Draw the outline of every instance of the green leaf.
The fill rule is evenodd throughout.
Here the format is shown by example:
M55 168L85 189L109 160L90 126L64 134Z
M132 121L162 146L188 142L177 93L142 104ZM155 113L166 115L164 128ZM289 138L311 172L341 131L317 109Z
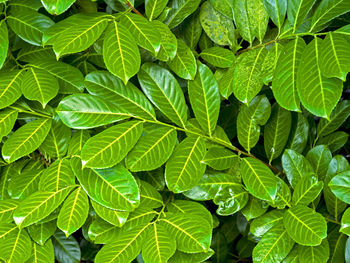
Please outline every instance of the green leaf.
M238 183L234 184L228 183L231 185L221 187L219 191L215 196L213 200L215 204L219 206L216 212L219 215L225 216L234 214L235 213L242 209L247 203L249 199L249 197L248 193L241 184Z
M63 13L68 9L69 9L71 5L76 1L74 0L60 0L56 1L48 0L42 0L43 5L48 12L53 15L59 15Z
M325 39L320 47L320 67L323 75L328 78L335 77L339 78L344 81L346 80L346 76L350 69L350 63L349 61L350 57L347 51L348 39L344 36L340 34L336 34L329 31Z
M42 38L44 31L51 27L54 23L50 18L33 10L26 8L21 9L14 9L7 18L7 22L10 28L21 38L25 41L33 45L40 46L42 45Z
M241 211L242 215L243 214L247 221L249 221L262 215L267 211L268 207L264 202L258 199L251 196L248 202Z
M328 238L330 250L330 259L328 259L332 262L344 262L344 254L347 236L342 233L339 233L339 229L335 228L334 230L329 233Z
M342 90L342 84L341 80L333 78L327 78L323 76L320 67L320 53L321 39L315 37L307 46L304 50L300 63L297 76L297 88L300 99L304 107L312 113L317 116L329 119L331 113L341 96ZM309 74L310 71L316 74Z
M71 136L71 130L66 126L59 120L53 120L51 128L47 136L42 144L41 143L40 149L43 153L48 155L51 157L62 157L66 154L68 146Z
M142 131L143 123L138 121L130 121L117 125L113 126L96 135L92 137L85 143L81 153L81 158L83 162L83 167L98 168L107 168L111 167L120 162L135 145L141 135Z
M308 246L315 246L320 245L323 239L327 237L327 224L325 220L321 214L317 213L312 209L305 206L300 205L298 206L294 206L286 211L284 215L284 225L290 237L296 242L301 245Z
M288 19L292 27L292 33L295 33L299 27L304 21L311 8L314 4L316 0L289 0L288 2L287 9L287 13Z
M177 75L183 79L192 80L195 78L197 70L197 66L195 57L192 52L190 48L186 45L184 41L178 38L177 43L177 51L175 57L171 60L167 62L167 64L172 71Z
M134 172L141 171L146 171L153 170L160 167L162 165L168 160L175 146L176 140L176 130L171 128L165 127L161 127L153 129L144 136L142 136L133 149L130 151L125 160L126 166L129 170Z
M256 36L261 43L267 30L268 19L269 17L263 4L263 1L257 0L239 0L233 2L234 20L236 25L243 39L247 41L251 44Z
M42 246L35 243L33 243L33 248L31 257L30 257L26 263L51 263L55 262L55 259L54 248L51 240L50 240Z
M34 59L30 61L30 65L33 67L45 70L58 79L60 84L60 93L70 94L73 93L81 92L84 88L83 82L84 78L81 72L76 68L68 64L62 62L56 61L49 59Z
M178 250L175 253L170 259L168 262L171 263L175 263L180 262L185 263L204 262L208 259L212 257L214 253L214 250L210 249L209 248L208 252L196 253L185 253Z
M1 45L0 52L0 70L4 64L7 57L8 49L9 46L8 31L5 21L5 19L4 19L0 21L0 36L1 34L0 41Z
M174 59L175 56L177 51L177 39L168 26L157 20L153 20L155 21L152 21L153 26L159 31L161 36L161 40L160 45L161 43L160 49L157 55L156 56L159 60L163 61L167 61L170 59Z
M9 134L13 128L16 121L18 115L18 111L14 109L8 108L7 109L1 110L0 113L0 138Z
M0 73L0 107L1 109L6 107L10 105L16 101L22 94L21 89L21 85L24 73L24 71L22 70L14 70L10 72L8 72L4 71Z
M12 176L7 189L10 196L14 199L24 199L26 198L38 190L38 186L40 178L42 174L42 169L32 169L28 171L22 171L21 174L16 174Z
M86 94L75 94L67 97L61 100L57 108L57 112L59 116L63 123L69 127L77 129L86 129L100 126L108 124L122 120L134 116L124 111L126 110L120 108L116 105L110 102L94 96Z
M211 64L216 67L223 68L228 68L234 63L235 59L234 53L227 49L219 47L213 47L206 49L201 52L200 55L205 61Z
M290 112L286 110L281 107L276 103L272 106L271 115L269 119L264 128L264 146L266 154L270 162L275 159L281 155L286 145L291 128L292 117Z
M171 29L175 27L180 24L183 20L195 11L196 11L201 1L199 0L175 0L173 1L172 1L170 6L171 10L165 21L165 22L169 27Z
M289 140L286 147L299 153L302 153L305 148L308 141L309 135L310 126L306 118L300 113L293 116L296 117L296 119L292 120L292 128Z
M69 236L80 228L85 222L87 218L89 210L89 201L87 195L81 187L79 187L72 192L64 202L62 207L58 216L57 224L58 228L62 230L67 236Z
M94 71L86 76L84 84L89 93L95 96L101 97L101 98L106 100L111 101L124 109L131 114L142 117L142 118L154 120L155 118L155 113L153 108L150 102L146 98L143 93L130 82L125 86L121 80L113 75L107 71Z
M253 235L257 237L261 237L272 228L272 227L281 223L283 219L284 210L279 210L275 209L262 215L259 217L253 220L250 225L250 231Z
M124 25L127 28L134 38L139 46L153 53L153 54L157 54L160 48L161 39L161 35L158 31L154 30L153 25L148 20L141 16L134 14L130 13L121 17L120 23Z
M349 134L345 133L346 132L339 131L326 136L320 139L317 143L319 145L326 145L332 153L343 147L347 142L348 140Z
M12 216L14 211L18 206L19 202L17 200L13 200L9 199L10 200L1 200L0 203L0 219L2 223L12 223Z
M51 221L44 223L39 223L30 225L27 229L31 238L38 244L41 246L50 241L47 240L55 233L57 229L56 220L51 220Z
M233 22L231 17L231 19L217 11L213 7L210 2L211 1L207 1L202 4L200 11L200 21L203 28L205 32L214 43L224 46L225 45L234 46L236 42L235 36L235 32Z
M139 205L140 195L138 187L135 179L129 171L121 165L115 166L117 167L105 169L94 169L84 168L82 173L76 173L76 176L81 185L87 193L89 197L99 204L111 209L116 209L124 211L132 211Z
M254 196L260 199L268 201L272 201L275 199L277 192L277 182L278 182L277 178L270 169L258 160L257 160L250 157L242 159L241 170L242 178L245 185L248 191Z
M294 205L306 205L306 206L316 199L321 192L323 188L323 182L319 182L314 174L305 174L299 181L296 185L294 191L292 200Z
M199 203L191 201L183 200L176 200L170 203L167 205L168 212L175 213L173 214L178 213L186 216L190 213L195 216L201 217L204 221L208 222L212 227L213 225L213 218L210 212L204 206Z
M239 158L237 155L230 151L225 148L213 147L214 148L210 148L203 158L202 162L206 164L212 168L216 170L224 170L229 168L238 166L239 162Z
M219 116L220 106L220 95L218 85L216 80L213 74L209 68L203 64L198 63L198 72L195 79L193 81L189 81L188 88L189 96L192 108L197 119L200 125L205 132L211 137L216 127L217 121Z
M138 227L134 229L127 231L122 231L118 236L118 241L119 242L105 245L97 254L95 260L96 263L109 262L130 262L134 260L141 250L142 244L145 238L145 231L148 227L148 223L146 226Z
M60 190L69 186L73 186L75 184L75 180L73 172L70 166L70 162L66 159L59 159L61 160L57 160L50 165L50 167L45 170L42 175L40 179L39 186L39 190L46 191L51 191L56 192Z
M347 234L345 235L350 235L350 209L348 209L350 208L346 209L342 217L341 221L341 225L340 232Z
M195 50L197 46L199 40L202 33L202 28L199 17L199 11L197 11L188 18L187 18L183 24L182 29L183 27L183 37L182 37L185 42L190 48L191 50Z
M205 144L201 137L188 137L179 144L175 148L174 152L166 164L165 171L165 178L168 189L176 193L179 193L190 189L195 186L203 175L206 167L201 161L204 156L205 152Z
M237 135L239 143L249 152L251 148L253 148L257 143L259 139L260 133L260 126L265 124L268 120L270 116L271 110L271 106L268 100L265 96L257 96L250 102L249 106L243 105L238 115L237 120Z
M60 190L56 192L36 192L29 197L24 200L16 210L13 216L14 220L19 227L22 228L26 227L37 222L51 214L64 200L72 189L72 187L68 187Z
M81 153L82 148L83 146L90 137L90 135L88 131L86 130L79 130L74 133L73 134L71 139L69 142L67 154L71 156L74 155L78 155L78 157Z
M344 0L327 0L320 3L320 4L316 9L312 19L310 31L311 32L322 29L323 25L336 17L346 13L346 12L350 11L350 4L348 1Z
M221 189L226 188L237 187L241 186L241 183L230 175L223 173L205 173L197 185L184 193L185 196L194 200L202 201L214 199L215 197Z
M96 217L89 226L88 231L88 236L90 240L96 244L105 244L112 243L115 238L119 233L119 229L115 225L111 225L111 224L98 217Z
M48 102L56 96L58 92L59 88L59 84L56 78L51 75L45 71L40 69L31 68L24 74L21 86L22 92L25 97L30 100L35 100L40 102L43 106L44 109Z
M287 10L287 4L288 0L263 0L264 5L267 12L274 24L280 29L282 26L284 22L285 17Z
M330 116L330 120L322 119L320 121L317 127L317 136L320 138L329 134L330 134L338 129L346 120L350 115L350 102L347 100L345 100L340 102L332 112Z
M203 221L201 217L192 215L184 215L171 213L167 213L166 217L160 220L161 224L162 224L166 227L171 238L175 239L177 243L177 249L183 252L192 253L201 252L205 252L209 250L211 239L211 228L209 222Z
M151 208L158 208L163 206L164 205L162 196L161 195L152 185L144 181L141 181L140 179L139 183L141 183L140 190L140 195L141 199L140 203L140 207Z
M313 148L307 153L306 157L310 163L319 179L323 179L326 175L329 164L332 160L332 156L331 152L327 147L323 145L320 145Z
M124 225L128 218L129 214L128 212L115 210L107 208L108 207L103 206L92 200L90 200L93 207L97 215L107 222L116 226L120 227L123 225Z
M296 111L300 111L300 100L297 91L297 72L299 71L300 63L303 57L302 55L306 45L303 39L299 37L295 38L297 39L291 41L285 46L283 55L279 56L277 64L272 81L272 88L274 96L279 105L288 110Z
M133 37L127 28L123 25L114 21L107 28L104 39L103 44L103 55L104 61L108 70L113 74L121 79L126 84L130 78L136 74L139 71L141 60L139 51Z
M71 263L79 263L81 258L81 253L79 245L77 241L71 236L67 238L68 237L65 237L64 233L60 231L57 231L53 237L52 241L55 249L55 257L58 262Z
M76 53L82 51L86 49L94 43L101 35L107 26L108 25L108 21L105 14L101 13L91 13L89 14L76 14L75 17L69 17L69 19L61 21L48 29L44 34L43 39L45 45L49 44L53 44L53 49L55 53L57 58L59 58L67 54Z
M350 202L350 197L349 193L350 189L350 171L345 171L340 173L339 173L331 179L331 180L328 185L334 195L342 201L349 204Z
M223 74L219 80L218 78L218 82L220 93L223 97L227 99L233 92L234 86L234 76L235 64L234 64L224 73Z
M0 258L9 263L25 262L30 256L32 251L32 243L26 231L27 230L15 228L11 225L3 225L0 229ZM5 234L4 232L5 228L7 228Z
M38 119L30 122L24 125L14 132L10 137L4 144L2 148L2 155L5 161L10 163L32 152L39 147L42 142L43 142L49 131L51 126L51 119Z
M281 262L289 253L292 249L294 245L294 241L289 236L286 230L281 222L280 222L272 228L266 233L264 234L262 238L254 249L253 252L253 258L254 262L259 262L263 263L268 262Z
M337 174L347 170L350 168L348 161L343 156L339 155L336 155L332 160L329 165L326 176L324 180L324 188L323 192L326 205L328 211L332 216L333 214L336 219L338 219L338 215L339 215L346 209L347 205L347 204L339 200L333 193L328 185L329 183Z
M233 92L236 98L240 101L248 105L252 100L260 91L263 86L263 82L262 77L263 70L262 65L267 52L266 48L261 48L248 51L239 56L237 60L236 66L234 72L234 85Z
M328 262L329 257L330 255L330 251L328 241L327 239L324 239L320 245L316 246L298 246L299 262L302 263L315 262L324 263Z
M282 157L282 165L285 173L286 173L288 181L293 188L295 188L298 183L306 174L314 172L312 167L308 160L302 155L290 149L286 149Z
M178 83L171 73L167 70L155 64L145 63L141 68L140 72L138 73L138 77L142 90L155 106L172 121L176 124L182 127L185 127L185 123L187 120L187 108L184 96L182 91Z
M145 3L145 11L146 15L149 19L151 21L156 18L162 13L168 2L168 0L146 0Z
M144 242L142 248L142 257L145 263L162 262L167 262L170 257L175 253L176 248L176 244L175 240L170 238L166 229L162 224L152 223L148 227L145 231L145 239L148 242Z

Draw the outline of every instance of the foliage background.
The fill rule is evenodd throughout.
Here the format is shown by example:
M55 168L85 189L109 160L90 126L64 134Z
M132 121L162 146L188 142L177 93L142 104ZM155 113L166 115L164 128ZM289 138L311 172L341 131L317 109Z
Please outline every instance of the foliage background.
M349 120L350 111L348 74L350 68L350 0L155 0L137 1L100 0L95 2L87 0L0 0L0 127L1 147L0 206L0 261L11 262L127 262L350 262L350 211Z

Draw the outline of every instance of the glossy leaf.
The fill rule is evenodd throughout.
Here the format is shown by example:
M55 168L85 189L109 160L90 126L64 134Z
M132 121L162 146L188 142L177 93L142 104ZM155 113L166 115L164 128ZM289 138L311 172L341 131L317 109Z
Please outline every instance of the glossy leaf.
M94 71L86 76L84 83L89 93L95 96L97 96L106 100L112 101L119 106L123 107L126 111L135 116L139 116L146 119L155 119L155 115L154 110L151 104L139 90L130 82L125 86L120 79L114 76L107 71Z
M65 201L62 207L58 216L57 225L59 229L60 229L68 236L79 229L85 222L88 215L88 210L89 204L87 195L81 187L79 187L71 193Z
M318 182L317 177L312 174L307 174L302 177L296 185L293 195L293 203L296 205L300 204L301 205L307 205L316 199L321 192L323 187L323 182Z
M134 146L140 137L142 132L142 122L136 121L130 121L111 127L100 133L90 138L84 145L82 149L81 156L83 163L83 167L98 168L108 168L113 166L121 161L126 155Z
M282 153L285 146L287 142L291 127L291 121L292 121L290 112L282 108L278 104L274 104L271 111L271 115L269 119L264 128L264 145L266 154L269 158L270 161L277 158Z
M21 85L24 73L24 71L20 70L13 70L15 71L8 72L4 72L4 71L0 73L0 108L4 108L10 105L16 101L22 94L21 89Z
M104 61L108 70L113 74L120 78L126 84L130 78L136 74L139 70L141 61L139 51L137 46L135 42L131 41L133 37L127 28L123 25L119 23L113 22L106 28L105 37L103 43L103 55Z
M295 206L287 210L284 215L284 225L289 235L293 240L299 244L307 246L315 246L320 245L322 241L327 235L327 225L325 220L321 214L317 213L312 209L305 206L299 205L300 206Z
M48 133L51 125L51 120L47 118L45 119L38 119L28 123L17 130L11 136L6 142L2 148L2 155L5 160L10 163L32 152L39 147L44 140Z
M22 202L20 206L16 210L13 216L16 223L20 228L23 228L37 222L50 214L61 204L72 189L72 187L68 187L60 190L56 192L37 192L33 194Z
M235 81L234 84L233 92L236 98L240 101L248 105L252 100L260 91L263 85L263 82L261 77L262 71L262 63L264 60L267 50L263 48L252 50L241 55L238 60L234 72L234 78L240 81Z
M100 126L108 124L122 120L133 116L126 112L115 105L109 102L94 96L85 94L78 94L67 97L61 101L57 109L58 114L63 123L69 127L79 129L86 129Z
M279 56L279 57L272 82L272 87L273 93L276 99L280 106L288 110L300 111L300 101L299 96L297 92L297 74L300 64L302 57L303 50L305 49L306 45L302 38L297 38L289 42L285 47L284 51L284 55Z
M172 1L170 6L171 10L169 13L165 22L169 27L171 29L180 24L183 20L197 9L201 1L199 0L174 0L176 1Z
M188 137L179 144L175 149L169 160L166 164L165 173L165 178L168 189L176 193L179 193L190 189L197 184L204 173L206 167L201 161L204 156L205 152L205 145L203 141L200 137Z
M218 85L212 73L208 67L198 62L198 72L195 79L189 82L188 89L190 101L195 115L199 123L203 130L211 136L215 129L219 114L220 108L220 97Z
M350 176L349 178L350 171L345 171L338 174L334 177L332 179L329 183L328 185L335 196L345 203L350 203L349 195L348 193L350 189L350 180L349 182Z
M53 14L60 15L60 14L65 12L75 1L76 0L62 0L58 1L46 0L42 0L43 5L47 11L51 14Z
M272 201L275 199L277 192L277 177L272 173L270 169L257 160L249 157L242 159L241 169L242 177L244 183L251 194L260 199L268 201Z
M173 72L180 77L188 80L192 80L195 78L197 70L197 66L195 58L190 48L185 44L183 40L178 39L177 42L177 51L175 57L171 60L167 62L168 65Z
M136 181L129 171L121 165L119 165L113 168L103 169L91 169L87 168L83 169L82 173L77 173L76 175L81 185L90 197L92 199L99 204L111 209L116 209L126 211L131 211L138 206L140 198L139 190Z
M183 93L178 83L171 73L165 69L161 67L154 64L145 63L138 74L138 78L140 82L142 90L155 106L164 114L171 120L178 125L184 127L187 119L187 109Z
M126 167L130 170L134 172L139 171L145 171L152 170L158 168L168 160L170 156L173 151L176 141L176 131L173 129L165 127L154 129L141 138L135 146L129 153L126 158Z
M337 104L342 92L342 85L341 80L333 78L327 78L323 76L320 67L320 50L321 40L319 38L315 37L313 41L309 43L302 53L302 59L298 70L297 79L297 88L300 99L305 108L317 116L329 119L331 112ZM310 70L317 74L307 74Z

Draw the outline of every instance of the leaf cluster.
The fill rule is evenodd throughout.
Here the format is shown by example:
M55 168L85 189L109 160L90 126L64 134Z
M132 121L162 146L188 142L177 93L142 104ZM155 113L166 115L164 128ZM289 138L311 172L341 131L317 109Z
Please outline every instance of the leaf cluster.
M56 262L180 263L215 262L350 262L350 165L349 122L350 110L348 74L350 70L350 0L137 0L133 1L111 0L0 0L0 167L0 262Z

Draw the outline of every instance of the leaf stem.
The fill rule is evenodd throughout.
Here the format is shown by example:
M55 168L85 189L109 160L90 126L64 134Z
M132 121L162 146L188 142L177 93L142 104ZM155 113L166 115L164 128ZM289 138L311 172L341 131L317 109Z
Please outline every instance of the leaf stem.
M341 225L341 223L335 220L330 219L326 217L324 217L326 221L332 223L336 224Z
M233 145L228 143L225 141L221 140L218 138L212 137L187 129L175 126L162 122L156 120L152 120L142 119L143 121L151 123L169 127L170 128L176 129L176 130L202 137L215 143L223 146L231 150L236 152L240 155L242 155L253 158L259 161L270 168L272 170L276 173L281 173L281 171L270 164L264 162L258 158L251 154L241 150Z
M142 17L144 17L131 3L127 0L126 3L127 6L136 14Z
M46 118L51 118L52 116L46 114L42 114L34 111L27 111L20 108L14 107L15 106L10 106L8 107L16 110L17 110L22 113L25 113L34 115Z

